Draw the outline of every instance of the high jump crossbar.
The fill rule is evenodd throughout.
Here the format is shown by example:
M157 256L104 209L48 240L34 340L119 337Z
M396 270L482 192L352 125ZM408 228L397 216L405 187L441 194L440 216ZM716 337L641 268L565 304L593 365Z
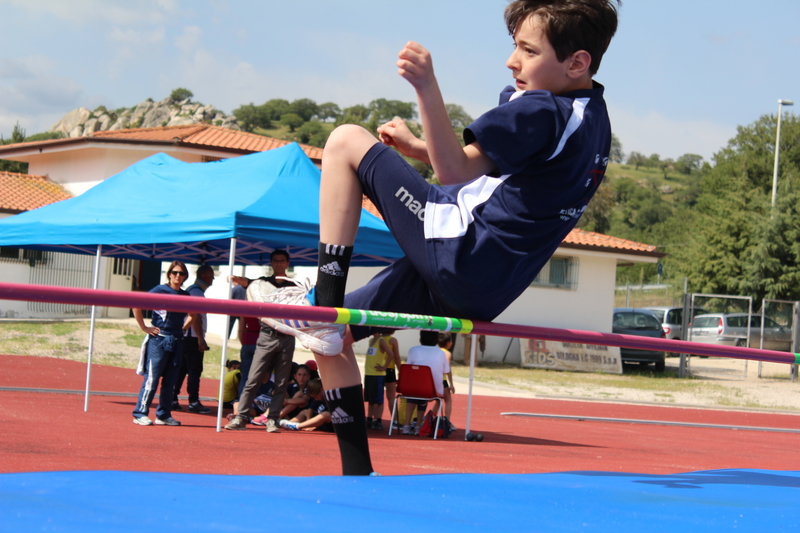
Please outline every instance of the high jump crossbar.
M261 303L238 300L223 300L148 293L23 284L0 283L0 300L12 300L144 309L161 309L191 313L209 313L236 316L267 317L402 329L423 329L459 333L587 344L683 353L698 355L790 364L800 364L800 354L751 348L577 330L476 321L454 318L350 309Z

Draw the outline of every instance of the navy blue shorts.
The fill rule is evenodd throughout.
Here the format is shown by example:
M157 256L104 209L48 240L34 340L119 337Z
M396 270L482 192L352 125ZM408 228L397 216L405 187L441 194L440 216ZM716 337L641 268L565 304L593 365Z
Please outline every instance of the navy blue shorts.
M424 235L424 210L431 185L409 164L391 148L378 143L367 152L359 165L358 174L364 194L375 204L405 255L379 273L365 286L347 295L344 304L346 308L441 316L459 316L458 312L448 308L442 296L436 292L437 273L432 271L428 259L428 249ZM372 328L361 326L350 326L355 340L362 339L383 328Z
M367 375L365 376L364 391L364 401L373 404L383 405L384 401L384 376Z

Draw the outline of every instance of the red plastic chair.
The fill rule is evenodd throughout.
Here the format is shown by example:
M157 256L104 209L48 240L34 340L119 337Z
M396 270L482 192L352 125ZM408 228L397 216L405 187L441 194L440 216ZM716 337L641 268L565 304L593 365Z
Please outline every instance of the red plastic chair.
M392 408L392 417L389 428L389 435L391 435L394 422L398 419L396 411L398 402L401 398L416 400L425 400L429 401L438 400L438 410L435 428L434 429L434 439L437 438L438 429L442 414L443 404L443 396L439 395L437 391L430 367L421 365L402 364L399 369L399 377L397 383L397 394L394 400ZM418 414L418 423L421 424L424 413Z

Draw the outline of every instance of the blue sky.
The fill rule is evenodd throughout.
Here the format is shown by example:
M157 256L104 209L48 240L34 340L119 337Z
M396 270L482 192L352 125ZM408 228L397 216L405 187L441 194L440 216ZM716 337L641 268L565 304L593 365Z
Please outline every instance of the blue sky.
M0 52L0 134L7 138L17 121L31 134L46 130L68 111L77 107L130 107L149 97L159 101L179 86L192 90L196 100L228 112L245 103L260 103L273 98L311 98L319 103L331 101L343 107L382 98L414 101L412 88L396 74L396 54L407 40L417 40L431 51L445 102L461 104L474 118L493 106L501 89L513 81L504 63L512 47L501 17L506 0L406 0L399 2L340 0L140 0L0 0L4 37ZM778 98L800 102L800 3L796 0L766 0L759 2L736 0L624 0L619 30L596 77L604 85L613 126L625 150L676 158L685 153L698 153L708 160L736 134L736 126L750 124L764 114L776 114Z

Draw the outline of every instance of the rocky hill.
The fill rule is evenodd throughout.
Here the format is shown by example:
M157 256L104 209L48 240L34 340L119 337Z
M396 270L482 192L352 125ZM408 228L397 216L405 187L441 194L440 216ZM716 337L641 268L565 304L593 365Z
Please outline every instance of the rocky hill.
M235 130L240 129L234 116L227 116L213 106L192 102L190 98L178 101L168 97L156 103L149 99L132 108L122 108L111 112L102 105L93 111L83 108L78 108L71 111L50 128L49 132L60 132L66 137L72 138L90 135L98 131L116 130L132 128L145 128L167 126L188 125L203 122Z

